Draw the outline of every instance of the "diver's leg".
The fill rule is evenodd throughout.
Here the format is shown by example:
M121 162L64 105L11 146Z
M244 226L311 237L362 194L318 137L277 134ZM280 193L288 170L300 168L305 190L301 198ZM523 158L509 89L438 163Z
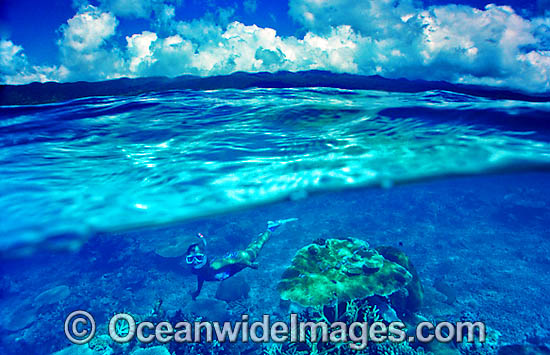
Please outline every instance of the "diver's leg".
M212 262L211 266L216 270L218 270L228 265L241 264L255 269L259 267L255 261L260 250L267 241L273 232L275 230L283 224L297 220L297 218L291 218L286 220L268 221L267 230L262 233L243 250L222 259L218 259Z
M254 262L257 257L259 252L265 243L276 229L282 225L286 223L296 221L298 218L291 218L289 219L273 221L268 221L267 230L259 235L256 239L248 245L246 249L241 253L243 259L243 263L251 267L255 268L259 267Z
M258 268L258 264L254 262L260 250L268 239L272 233L269 229L262 233L243 250L235 252L230 255L223 258L212 261L211 266L214 270L220 270L225 267L229 265L241 264L255 269Z
M257 265L254 264L254 262L257 257L259 252L272 234L271 230L267 230L262 233L243 250L240 254L241 258L241 262L253 268L257 268Z

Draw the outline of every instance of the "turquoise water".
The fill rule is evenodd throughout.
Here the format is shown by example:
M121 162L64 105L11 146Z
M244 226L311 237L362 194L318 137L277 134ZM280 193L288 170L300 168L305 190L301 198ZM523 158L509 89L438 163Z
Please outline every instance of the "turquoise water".
M550 149L547 117L550 104L478 98L461 94L433 91L416 94L317 88L313 89L260 89L204 91L174 91L129 97L84 98L68 102L31 106L0 107L1 124L0 153L1 172L0 207L3 211L1 252L32 246L52 237L70 246L91 233L127 229L189 219L291 198L302 198L313 192L370 186L387 187L412 181L458 175L473 175L504 171L547 169L550 165Z
M232 319L244 310L258 318L265 313L284 317L288 312L277 293L276 284L298 249L318 238L355 237L374 245L389 245L403 250L415 265L425 289L425 303L420 312L426 319L456 321L462 319L485 321L498 341L482 349L453 348L463 354L496 354L499 346L514 345L542 348L548 344L550 273L550 200L550 103L492 99L438 90L416 93L320 88L284 89L207 90L203 91L179 90L128 96L93 97L41 105L0 107L0 207L2 214L0 228L1 287L0 314L5 335L0 343L1 353L51 354L72 345L63 334L63 318L74 309L86 309L95 316L103 335L110 315L126 311L146 317L162 298L163 317L172 319L180 314L201 314L210 319ZM198 232L207 236L209 252L218 257L245 246L264 229L268 220L298 217L299 221L281 227L261 250L258 270L246 269L235 277L248 297L228 302L216 299L217 283L208 283L195 303L189 296L196 282L184 261L185 251ZM134 354L139 345L119 347L109 343L103 351L83 345L77 350L95 354ZM175 354L206 353L212 348L179 348L172 345L165 347ZM247 349L227 346L216 354L239 353ZM261 353L263 348L250 346L250 353Z

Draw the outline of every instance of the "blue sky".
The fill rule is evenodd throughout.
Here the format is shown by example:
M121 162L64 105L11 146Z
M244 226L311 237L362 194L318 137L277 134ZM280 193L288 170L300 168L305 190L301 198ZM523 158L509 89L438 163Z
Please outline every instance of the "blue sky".
M235 71L263 71L320 69L361 74L505 86L531 91L550 91L550 4L550 0L541 0L537 2L493 1L493 5L479 0L450 1L380 0L298 0L280 1L258 0L231 1L193 0L2 0L0 28L0 79L2 83L22 84L34 81L49 81L101 80L120 77L135 77L157 75L175 76L184 74L205 75L228 74Z
M23 46L28 57L42 63L55 64L58 56L58 48L56 44L59 27L76 14L77 6L70 0L0 0L0 4L3 4L0 31L0 38L10 38L16 43ZM255 24L259 26L276 28L278 33L282 35L293 35L299 32L300 28L288 15L288 3L281 1L256 1L256 11L246 11L242 2L228 1L211 1L187 0L175 8L175 19L185 21L205 17L209 13L215 15L217 8L234 8L235 12L231 19L248 24ZM152 30L150 23L150 18L138 18L134 16L121 16L119 20L118 30L119 40L124 40L124 36L130 35L146 30ZM96 6L101 4L97 1L88 2Z

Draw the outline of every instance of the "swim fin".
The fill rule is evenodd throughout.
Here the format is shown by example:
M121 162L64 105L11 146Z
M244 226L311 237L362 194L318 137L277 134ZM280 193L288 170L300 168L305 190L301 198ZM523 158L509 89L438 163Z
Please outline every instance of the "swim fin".
M297 218L290 218L288 219L283 219L275 221L268 221L268 224L267 229L272 232L277 228L282 225L291 222L296 221L299 219Z

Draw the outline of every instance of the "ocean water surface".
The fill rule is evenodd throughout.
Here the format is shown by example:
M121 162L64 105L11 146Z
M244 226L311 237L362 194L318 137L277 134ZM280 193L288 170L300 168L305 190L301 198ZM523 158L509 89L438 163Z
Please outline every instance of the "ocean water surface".
M244 311L252 315L272 314L283 317L288 313L275 286L297 250L319 238L356 237L374 246L389 245L404 251L415 265L424 288L423 318L436 321L481 320L491 329L491 345L475 348L454 344L449 353L476 354L503 353L504 346L520 346L544 352L549 342L550 304L547 300L550 289L550 103L486 98L440 90L415 93L327 88L255 88L211 90L174 90L129 96L90 97L48 104L0 107L0 232L1 282L0 313L4 335L0 343L1 353L51 354L66 348L66 353L136 353L141 345L71 345L63 333L64 318L73 310L86 309L96 317L99 333L104 332L111 314L125 311L144 316L161 312L167 319L178 314L202 314L212 320L231 319ZM300 220L280 227L261 250L258 270L246 269L235 277L247 294L229 301L216 299L218 283L208 282L195 302L187 294L195 288L195 279L183 261L188 243L197 242L196 233L204 233L208 241L208 252L216 256L244 247L266 228L266 221L294 217ZM165 350L175 354L210 352L170 345ZM216 353L238 353L244 350L226 345ZM250 346L251 354L267 350Z

